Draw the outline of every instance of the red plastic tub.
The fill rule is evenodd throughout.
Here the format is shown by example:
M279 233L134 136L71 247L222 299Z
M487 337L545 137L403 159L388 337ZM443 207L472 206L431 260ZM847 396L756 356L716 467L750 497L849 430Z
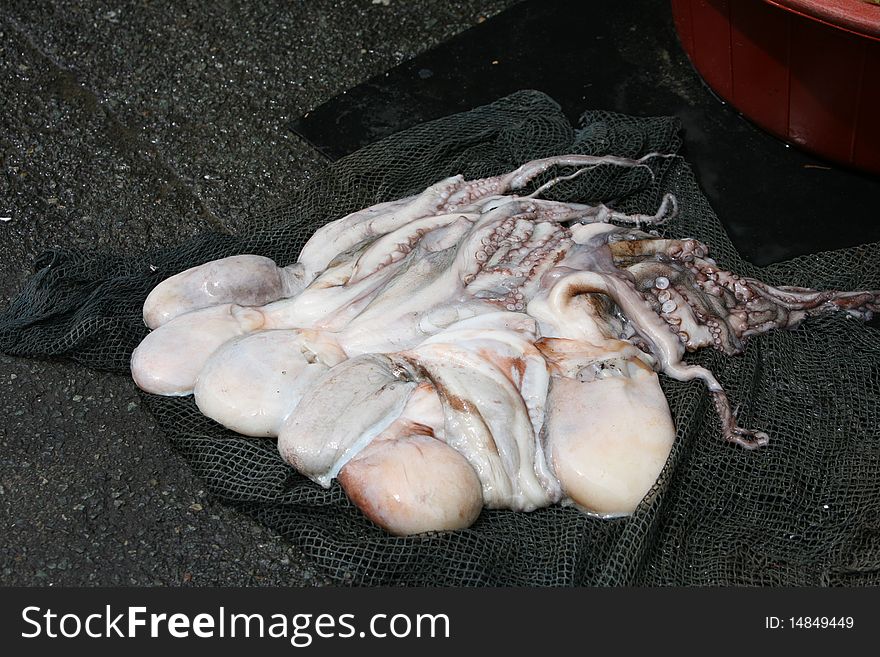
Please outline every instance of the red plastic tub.
M860 0L671 0L674 20L682 45L694 66L715 91L755 123L774 134L809 151L844 164L880 174L880 7Z

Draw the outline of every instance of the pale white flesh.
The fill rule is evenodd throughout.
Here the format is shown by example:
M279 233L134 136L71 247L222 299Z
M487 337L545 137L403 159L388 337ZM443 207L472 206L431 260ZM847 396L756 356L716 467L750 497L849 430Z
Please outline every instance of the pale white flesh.
M558 499L558 485L547 471L543 457L537 447L528 407L516 385L509 379L510 363L505 361L502 348L469 349L465 344L433 342L402 354L423 370L437 390L443 404L446 442L464 455L476 472L482 485L484 503L491 508L512 508L518 510L534 510Z
M342 467L338 475L340 483L348 495L372 521L394 534L404 535L433 531L460 529L471 525L483 507L482 488L477 474L462 454L444 443L444 420L442 404L433 386L424 382L414 389L399 417Z
M675 437L671 417L651 366L656 363L619 335L633 330L656 343L659 368L677 378L705 378L701 370L676 366L682 349L627 282L618 278L602 240L618 229L604 225L561 227L561 223L607 216L608 208L503 195L557 164L590 167L601 163L643 167L642 161L568 156L530 163L506 175L468 182L459 175L440 181L420 194L357 211L316 231L295 263L284 268L261 256L233 256L184 271L158 285L145 303L144 319L153 330L132 355L132 373L139 386L151 393L194 396L202 412L230 429L249 436L277 436L282 458L323 487L338 477L349 496L375 522L395 534L462 528L474 521L482 507L532 510L566 499L603 516L630 513L653 485ZM602 361L625 363L620 376L583 377ZM634 326L624 326L616 309L623 309Z
M227 341L262 328L265 319L259 310L231 304L223 304L186 313L175 318L148 334L132 354L131 363L132 376L141 389L156 394L174 396L191 394L197 378L211 355Z
M339 472L339 481L351 500L376 524L397 535L407 535L433 531L455 530L471 526L483 507L480 482L473 468L459 452L433 437L420 435L374 440Z
M154 329L185 313L202 308L229 303L245 306L259 306L284 297L286 292L284 271L271 259L255 255L237 255L213 261L191 268L164 280L151 291L144 304L143 313L146 325Z
M619 360L593 364L594 372L576 378L556 377L552 379L547 404L547 451L552 466L566 496L584 509L603 516L630 515L654 485L668 458L675 436L675 432L668 406L655 373L637 359Z
M272 437L277 436L285 419L295 408L305 394L329 368L347 359L340 348L310 331L292 330L268 330L240 337L227 342L211 355L200 372L194 388L194 398L201 412L228 428L244 435L259 437Z
M341 468L373 439L387 429L400 415L417 384L400 376L396 365L390 358L377 354L368 354L339 363L323 375L311 388L284 422L279 435L278 446L282 456L300 472L320 484L328 486Z

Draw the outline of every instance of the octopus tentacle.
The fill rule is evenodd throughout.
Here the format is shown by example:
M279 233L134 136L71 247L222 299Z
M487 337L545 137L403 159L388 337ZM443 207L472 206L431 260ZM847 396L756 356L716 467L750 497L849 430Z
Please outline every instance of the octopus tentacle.
M686 262L692 262L694 258L707 253L707 246L693 239L663 239L659 238L627 239L628 235L623 234L624 239L610 240L608 245L616 262L624 263L649 257L658 257Z
M444 404L446 442L463 454L475 469L483 487L484 504L492 508L512 508L529 511L559 497L558 487L535 462L535 436L526 404L509 378L495 367L488 358L459 344L431 342L401 355L409 361L413 370L432 383Z
M461 175L442 180L430 186L418 195L395 201L380 204L351 214L327 224L315 232L302 249L298 261L303 267L309 281L339 254L347 252L356 245L368 239L378 237L395 230L415 220L440 213L451 195L466 183Z
M678 206L676 197L671 194L665 194L658 209L653 215L637 213L629 214L613 210L604 204L600 204L595 207L595 221L606 223L612 221L627 225L639 226L644 225L661 226L678 215Z
M578 170L571 174L563 176L557 176L539 186L539 187L529 194L522 197L523 198L534 198L538 197L545 192L561 182L572 180L587 172L595 170L600 165L596 164L597 165L586 166Z
M661 316L678 336L689 352L713 342L711 333L708 326L698 320L696 304L689 294L687 296L683 286L670 284L667 277L658 277L655 281L652 291L660 305L659 311Z
M769 437L765 432L757 430L750 430L737 426L735 419L735 414L731 407L728 397L722 389L712 393L715 410L721 422L722 435L725 440L735 443L747 449L755 449L767 445L769 441Z
M347 251L370 235L370 224L375 221L381 221L400 215L405 219L417 200L416 195L391 201L380 203L357 211L326 224L317 230L306 243L300 253L298 261L306 272L306 278L309 283L338 255Z
M653 152L637 159L614 156L567 155L540 159L529 162L502 177L505 188L514 190L520 189L539 176L552 168L565 166L574 167L594 166L605 164L627 168L645 168L650 174L653 180L654 173L646 163L652 159L674 157L674 155Z
M872 313L880 309L880 291L853 291L819 290L789 286L773 287L753 278L743 277L717 268L712 260L696 257L692 264L692 271L696 272L695 286L715 299L715 317L720 320L722 316L730 334L725 351L737 354L745 345L739 340L778 328L794 328L808 316L832 313L842 311L863 319L870 319Z
M871 312L876 312L880 306L880 291L840 291L834 290L820 291L791 286L773 287L755 279L743 278L743 283L752 291L788 311L795 311L834 312L840 310L855 312L861 315Z
M580 215L584 206L537 199L522 200L516 199L498 206L488 211L473 226L456 256L455 268L461 272L461 280L466 284L473 280L469 278L476 275L485 268L494 254L501 248L504 241L515 232L519 221L538 222L562 222L574 220Z
M410 253L420 239L425 235L434 230L445 227L461 219L472 223L480 216L475 213L453 213L425 217L408 223L397 229L377 239L368 247L358 259L348 283L356 283L374 273L382 267L401 259Z
M722 413L725 437L760 437L761 433L736 426L723 388L711 372L704 367L683 362L684 348L677 335L668 330L668 326L654 311L632 282L617 276L592 272L577 272L566 277L564 281L556 286L556 295L569 295L587 292L598 292L610 296L631 322L639 334L649 345L651 354L657 358L657 364L663 373L679 381L701 380L713 394L717 408Z
M652 158L672 156L659 153L649 153L641 158L634 159L612 156L571 155L545 158L531 161L510 172L495 176L469 181L450 194L444 209L447 212L463 209L481 200L523 188L538 176L555 167L581 167L591 169L603 164L631 168L645 168L654 177L653 172L646 163ZM559 177L542 186L546 189L555 184L570 177ZM577 172L572 177L581 174Z

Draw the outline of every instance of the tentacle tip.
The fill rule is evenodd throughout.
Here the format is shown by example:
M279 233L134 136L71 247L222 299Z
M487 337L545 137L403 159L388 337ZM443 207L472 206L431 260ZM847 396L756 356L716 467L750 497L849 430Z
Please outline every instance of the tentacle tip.
M726 432L725 436L726 440L735 443L748 450L754 450L766 446L769 442L769 435L763 431L746 429L739 427L734 427L730 432Z
M679 208L677 199L673 193L665 193L657 213L650 221L650 225L657 226L662 226L666 224L677 217L679 212Z
M667 216L665 220L673 219L678 215L679 211L679 207L677 199L675 195L671 193L667 193L664 197L664 200L668 200L671 206L671 209Z

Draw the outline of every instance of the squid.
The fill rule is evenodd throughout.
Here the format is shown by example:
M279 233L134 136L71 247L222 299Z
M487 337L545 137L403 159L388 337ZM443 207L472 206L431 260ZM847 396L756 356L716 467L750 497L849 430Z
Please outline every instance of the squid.
M193 396L202 414L245 436L275 440L282 459L324 488L337 482L370 520L394 535L466 529L487 508L528 512L561 502L603 517L628 516L649 495L669 456L677 433L659 378L702 381L713 400L722 439L752 450L770 441L765 431L738 426L728 395L710 370L685 360L686 353L709 347L730 355L741 353L750 337L776 329L791 329L813 314L843 313L867 320L880 306L880 291L842 291L771 285L721 269L700 240L660 237L653 228L674 220L679 208L674 195L663 196L654 214L626 214L599 203L572 203L542 198L555 185L600 167L650 170L654 160L670 156L652 153L642 158L568 155L532 161L501 175L471 181L459 175L439 181L420 193L360 210L318 228L294 262L282 266L260 255L238 255L202 264L160 282L145 299L144 322L151 329L131 357L132 378L146 393Z

